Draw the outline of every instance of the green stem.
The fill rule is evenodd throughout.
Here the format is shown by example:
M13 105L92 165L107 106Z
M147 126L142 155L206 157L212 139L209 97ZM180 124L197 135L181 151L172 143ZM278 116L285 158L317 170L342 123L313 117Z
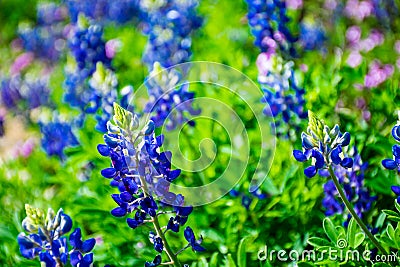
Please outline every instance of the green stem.
M170 260L172 265L175 267L181 267L181 265L178 258L173 252L167 241L163 232L161 229L160 224L158 220L157 213L156 216L152 218L152 223L155 230L157 234L162 240L164 249ZM139 176L140 181L142 185L142 189L143 191L144 197L148 197L149 196L149 192L145 178L143 176ZM133 135L129 130L128 132L129 138L133 145L136 142L137 138L133 139ZM139 164L139 161L136 157L136 166L140 165Z
M177 257L173 252L167 241L163 232L161 229L158 219L157 215L153 218L152 223L157 234L162 240L164 248L164 249L173 265L173 266L177 267L181 267L181 265ZM143 187L143 192L145 197L148 197L148 189L147 184L144 177L140 175L140 180Z
M367 227L356 213L351 204L348 200L340 184L338 179L334 173L334 172L331 166L329 165L328 169L331 177L339 194L347 209L360 227L376 247L380 250L382 254L387 254L387 252L380 244L370 231L369 231Z

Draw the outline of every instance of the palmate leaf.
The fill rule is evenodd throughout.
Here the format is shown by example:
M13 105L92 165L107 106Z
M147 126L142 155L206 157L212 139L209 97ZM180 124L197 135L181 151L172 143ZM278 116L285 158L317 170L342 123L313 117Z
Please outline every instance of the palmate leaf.
M338 237L338 232L335 227L331 220L329 218L325 218L323 222L323 227L326 234L332 242L336 244Z

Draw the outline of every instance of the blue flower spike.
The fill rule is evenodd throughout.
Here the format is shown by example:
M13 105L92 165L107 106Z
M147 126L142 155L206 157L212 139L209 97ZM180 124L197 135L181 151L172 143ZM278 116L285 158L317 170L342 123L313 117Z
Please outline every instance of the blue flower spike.
M302 144L303 150L294 150L293 155L296 160L300 162L305 162L312 159L312 165L304 169L304 174L309 178L313 177L321 170L325 169L330 165L334 166L339 165L345 168L353 168L353 159L349 157L345 157L343 153L343 148L348 146L350 142L350 134L346 132L342 134L338 125L331 129L311 111L309 111L309 122L306 134L304 131L301 136L302 138Z
M162 253L165 251L171 261L179 265L179 260L168 244L168 240L164 233L168 231L178 233L181 226L185 225L193 210L193 206L186 206L184 196L170 192L170 183L179 177L181 170L173 170L171 162L172 153L168 151L161 151L164 137L155 135L156 124L151 120L144 123L137 116L114 102L114 114L107 124L108 132L104 136L105 143L97 146L100 155L111 158L111 166L102 170L101 174L106 178L111 180L111 186L116 186L120 192L110 195L117 205L110 213L115 217L126 217L126 222L130 228L135 229L145 224L154 230L149 232L149 238L157 254L152 262L146 262L145 266L158 266L162 264ZM158 217L164 215L170 216L167 225L161 228ZM193 235L190 244L199 251L203 251L199 240L195 240Z
M76 228L69 238L69 242L72 247L71 251L68 250L67 238L64 235L70 231L72 227L72 221L70 217L64 213L60 208L56 215L52 209L48 209L47 216L44 211L38 208L34 208L26 203L25 208L27 216L22 223L23 228L30 234L20 233L17 239L22 256L28 259L34 259L38 257L42 265L46 267L51 267L60 266L60 262L64 265L68 262L73 266L88 267L92 266L93 260L93 253L89 253L93 248L95 244L94 237L83 242L80 228Z

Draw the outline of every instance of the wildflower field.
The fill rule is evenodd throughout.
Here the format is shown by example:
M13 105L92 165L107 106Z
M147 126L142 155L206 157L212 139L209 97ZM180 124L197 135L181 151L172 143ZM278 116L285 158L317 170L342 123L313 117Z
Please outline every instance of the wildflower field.
M291 266L400 266L400 110L397 104L400 99L400 0L30 0L0 0L0 266L85 267L89 266L260 267Z

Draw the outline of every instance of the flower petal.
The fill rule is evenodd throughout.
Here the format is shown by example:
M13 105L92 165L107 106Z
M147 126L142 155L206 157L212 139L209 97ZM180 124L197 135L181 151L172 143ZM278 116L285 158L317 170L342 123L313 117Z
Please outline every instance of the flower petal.
M317 172L317 170L315 166L311 166L307 167L304 171L304 173L307 177L311 178L315 176Z
M390 159L385 159L382 161L382 165L387 169L392 170L396 168L397 166L396 162L394 160Z
M293 155L296 160L300 162L304 162L307 161L307 158L302 151L298 150L293 150Z

